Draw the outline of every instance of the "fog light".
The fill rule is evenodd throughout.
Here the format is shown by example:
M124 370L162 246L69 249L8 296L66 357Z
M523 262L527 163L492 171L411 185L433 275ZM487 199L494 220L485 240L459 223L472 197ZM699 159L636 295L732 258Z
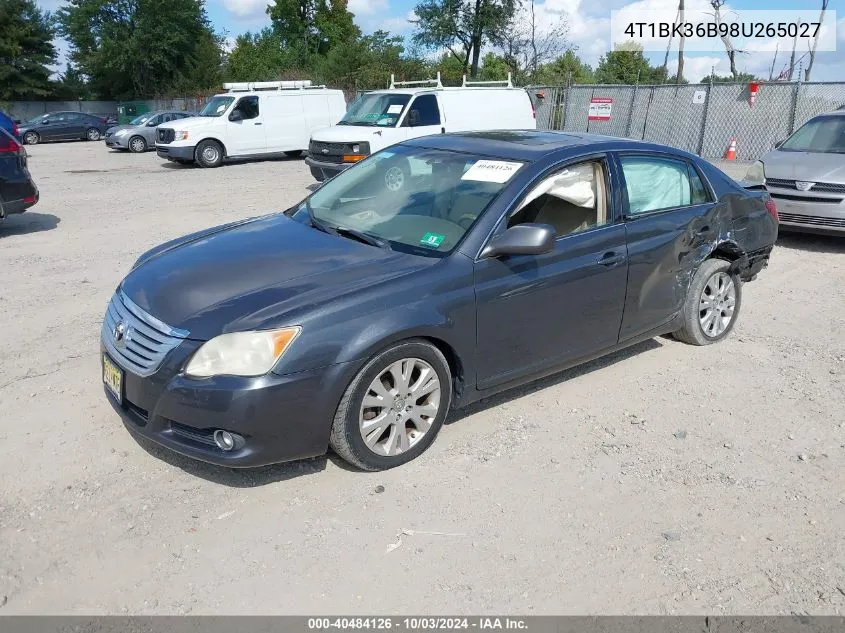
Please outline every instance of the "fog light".
M232 451L235 447L235 439L231 433L223 430L216 430L213 435L213 438L218 448L224 451Z

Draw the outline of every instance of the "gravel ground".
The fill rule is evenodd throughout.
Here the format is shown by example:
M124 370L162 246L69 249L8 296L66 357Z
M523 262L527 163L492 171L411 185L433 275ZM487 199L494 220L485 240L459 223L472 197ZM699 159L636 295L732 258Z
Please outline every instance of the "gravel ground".
M163 164L155 155L110 154L99 142L32 146L30 166L43 195L37 207L0 228L0 429L0 614L67 613L101 614L336 613L704 614L845 613L845 316L845 239L783 236L767 270L744 290L743 313L731 338L716 346L697 348L661 338L453 414L429 452L405 467L378 474L355 473L331 457L242 472L196 463L132 440L104 398L99 371L98 332L107 300L138 254L157 243L203 227L286 207L304 195L312 181L302 160L262 161L209 170Z

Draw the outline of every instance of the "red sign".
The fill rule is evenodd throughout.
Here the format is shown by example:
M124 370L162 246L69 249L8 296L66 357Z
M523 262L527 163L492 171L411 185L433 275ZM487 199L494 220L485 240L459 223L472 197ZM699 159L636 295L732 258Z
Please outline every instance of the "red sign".
M591 100L588 113L588 121L611 121L611 116L613 99L609 98L593 97Z

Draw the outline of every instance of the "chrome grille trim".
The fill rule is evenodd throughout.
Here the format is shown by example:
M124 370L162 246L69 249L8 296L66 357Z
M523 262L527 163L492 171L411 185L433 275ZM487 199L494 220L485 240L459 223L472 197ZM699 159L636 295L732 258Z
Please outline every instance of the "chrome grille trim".
M101 329L101 340L112 359L125 369L139 376L145 377L157 372L167 354L188 337L190 332L169 326L146 312L129 299L123 291L119 289L110 300ZM126 329L124 344L116 343L114 332L118 323L123 323Z
M779 214L781 222L810 225L835 227L840 228L845 228L845 218L829 218L818 216L803 215L786 213L781 212Z
M835 193L845 193L845 184L816 182L808 191L814 192ZM796 180L790 179L785 179L767 178L765 182L766 186L785 189L797 190L796 184Z

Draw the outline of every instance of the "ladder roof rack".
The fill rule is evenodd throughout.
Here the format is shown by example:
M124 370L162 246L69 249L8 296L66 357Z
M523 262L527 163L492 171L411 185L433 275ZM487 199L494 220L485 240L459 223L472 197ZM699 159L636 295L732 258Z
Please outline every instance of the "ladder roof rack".
M247 82L225 83L223 87L229 92L271 91L321 89L325 89L326 85L312 85L311 80L296 80L294 81Z
M441 75L439 71L437 73L436 79L432 79L415 81L395 81L395 75L391 74L389 89L394 89L400 87L425 86L432 85L437 88L442 88Z
M502 85L508 88L513 88L512 77L511 72L508 72L507 80L479 81L473 81L475 80L467 81L466 75L463 75L462 87L485 86L493 86Z

